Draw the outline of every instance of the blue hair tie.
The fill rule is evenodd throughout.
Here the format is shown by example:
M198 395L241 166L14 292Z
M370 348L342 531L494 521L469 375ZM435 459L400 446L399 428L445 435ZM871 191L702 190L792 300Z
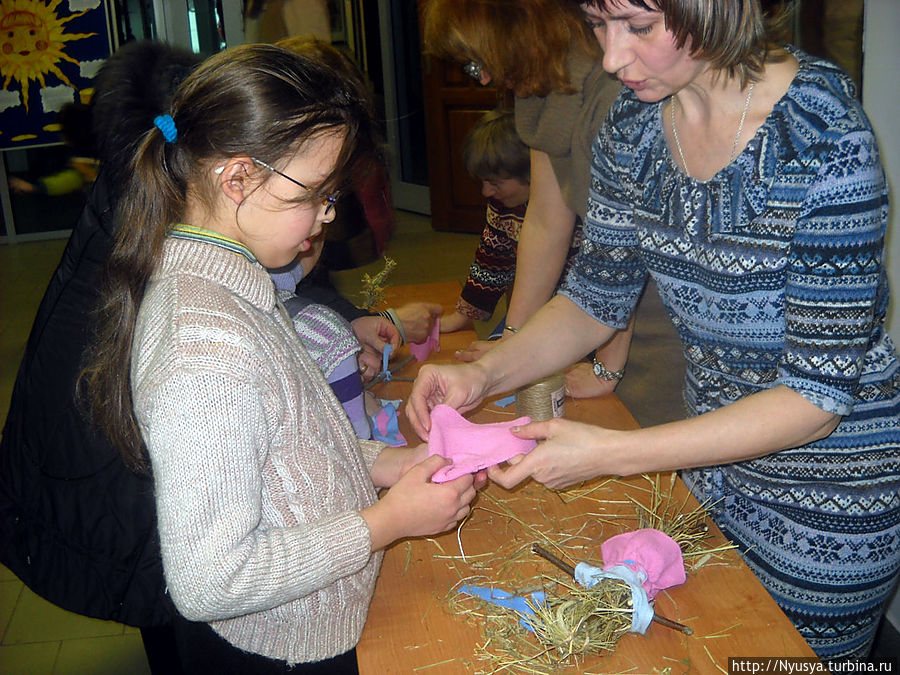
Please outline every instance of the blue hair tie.
M169 143L175 143L178 135L174 120L170 114L164 114L154 117L154 125L161 131L165 139Z

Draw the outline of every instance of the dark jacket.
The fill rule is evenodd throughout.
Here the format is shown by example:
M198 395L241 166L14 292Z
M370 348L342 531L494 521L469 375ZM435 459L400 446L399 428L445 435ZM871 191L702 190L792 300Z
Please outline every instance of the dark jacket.
M107 180L101 172L39 307L13 390L11 404L0 444L0 560L37 594L60 607L84 615L144 627L167 624L175 610L166 595L156 527L156 515L151 478L134 475L123 464L117 451L89 424L75 400L75 385L92 325L92 315L114 230Z

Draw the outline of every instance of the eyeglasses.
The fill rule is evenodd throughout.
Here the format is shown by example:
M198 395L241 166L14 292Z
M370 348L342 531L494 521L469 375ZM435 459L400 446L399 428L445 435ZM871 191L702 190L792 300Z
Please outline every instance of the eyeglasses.
M309 187L275 168L267 163L254 157L249 157L254 163L282 177L306 190L313 191ZM340 191L336 191L326 196L322 203L325 207L325 215L329 214L334 208L335 203L340 198Z
M279 175L298 186L311 192L313 190L306 185L282 172L265 162L254 157L249 157L254 163L272 172ZM334 208L337 201L341 195L340 191L336 191L326 196L322 202L325 207L325 214L328 215ZM225 165L214 170L214 173L220 174L225 170Z
M470 60L462 66L463 71L464 73L480 83L483 72L483 66L478 61Z

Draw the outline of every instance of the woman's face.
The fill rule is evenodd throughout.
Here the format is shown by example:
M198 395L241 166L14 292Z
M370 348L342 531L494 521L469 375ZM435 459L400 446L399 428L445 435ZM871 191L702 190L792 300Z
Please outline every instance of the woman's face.
M639 99L646 102L658 101L681 89L692 81L706 68L706 64L689 56L690 41L681 49L676 48L674 35L666 29L662 11L649 11L633 5L626 0L613 0L604 11L600 11L587 2L581 5L585 18L604 52L603 69L613 74L626 86L634 90Z
M335 218L334 207L323 198L309 199L310 191L291 181L300 182L314 191L333 172L344 140L342 134L330 133L318 137L307 143L291 161L250 193L240 206L237 219L241 242L248 247L265 267L274 268L281 267L293 261L300 254L311 250L325 225ZM269 171L264 166L257 166L259 172Z

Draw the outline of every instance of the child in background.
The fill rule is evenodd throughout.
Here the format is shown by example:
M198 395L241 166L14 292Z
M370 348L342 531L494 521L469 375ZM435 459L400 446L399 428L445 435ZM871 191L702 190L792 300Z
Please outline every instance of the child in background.
M498 109L485 114L467 137L463 152L467 171L482 183L482 193L488 200L486 210L486 223L466 282L454 312L441 318L441 333L452 332L471 327L474 320L485 321L490 319L501 297L511 291L515 277L518 240L529 197L530 151L516 134L513 110ZM490 339L500 338L506 322L502 319L491 334ZM570 261L574 250L574 246L569 255Z
M244 45L212 56L178 88L167 114L159 115L138 150L118 214L120 226L111 258L92 358L85 375L95 417L131 466L152 468L164 572L173 602L187 621L176 624L180 656L187 672L357 673L355 654L381 561L381 550L398 538L444 532L466 515L482 475L434 485L429 478L449 461L427 456L427 445L404 450L358 439L320 372L298 338L265 268L281 268L307 249L333 215L334 196L355 156L370 145L368 112L339 75L322 63L271 45ZM377 488L391 488L378 500Z
M56 197L78 192L88 193L97 176L99 162L96 158L96 154L91 133L91 105L80 103L67 103L61 107L57 115L60 128L60 134L64 145L57 148L58 152L53 154L58 164L43 175L30 179L14 176L9 176L9 186L12 191L21 194Z
M372 427L366 410L365 399L357 356L363 347L353 332L350 322L330 307L317 303L296 293L297 285L316 265L321 255L324 234L320 234L311 244L310 250L286 268L269 271L279 298L285 306L304 347L319 367L348 416L358 437L364 439L372 439Z

